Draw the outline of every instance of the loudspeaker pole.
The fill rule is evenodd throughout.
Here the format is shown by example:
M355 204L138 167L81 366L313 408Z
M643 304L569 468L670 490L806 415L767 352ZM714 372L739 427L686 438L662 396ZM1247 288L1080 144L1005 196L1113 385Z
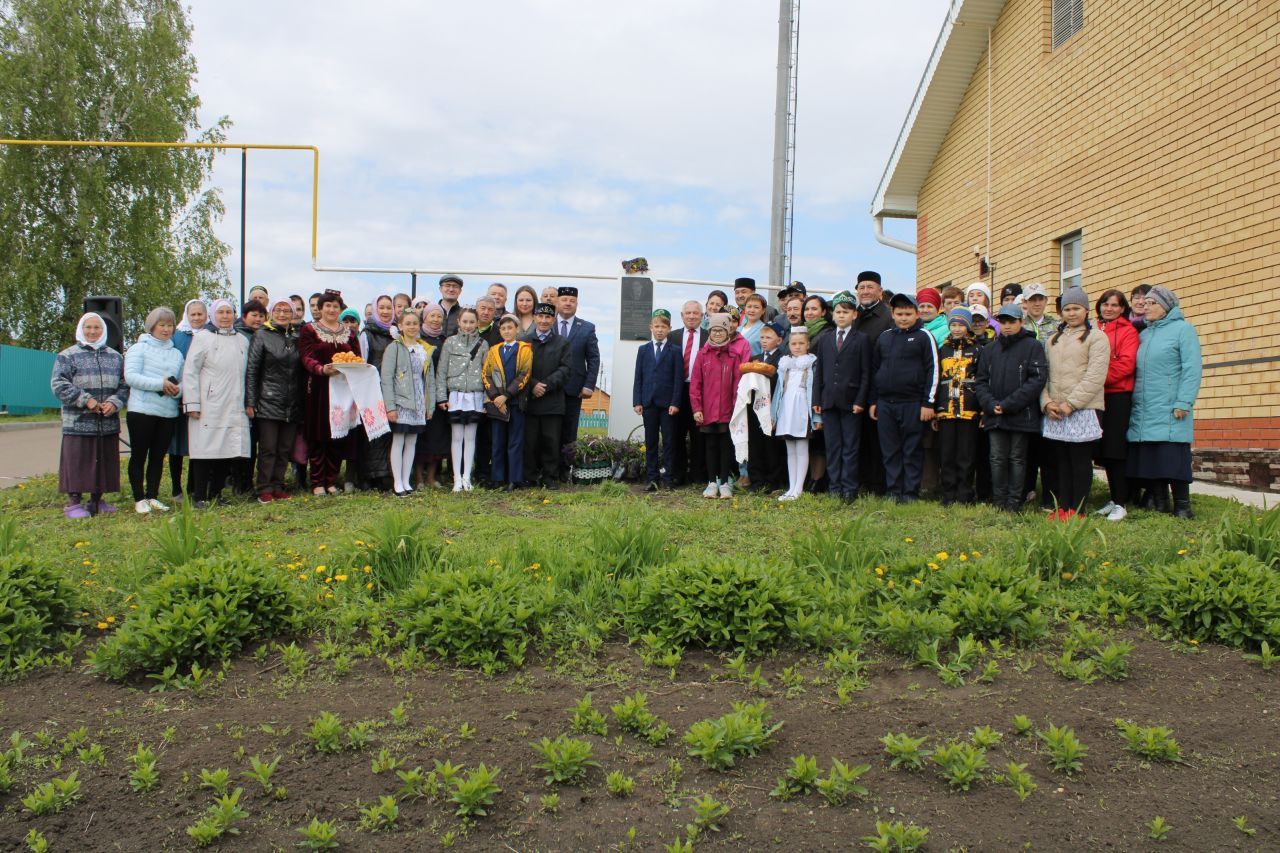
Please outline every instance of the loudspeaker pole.
M792 224L793 211L796 91L798 59L798 23L800 0L780 0L772 194L769 283L780 288L789 284L791 268Z

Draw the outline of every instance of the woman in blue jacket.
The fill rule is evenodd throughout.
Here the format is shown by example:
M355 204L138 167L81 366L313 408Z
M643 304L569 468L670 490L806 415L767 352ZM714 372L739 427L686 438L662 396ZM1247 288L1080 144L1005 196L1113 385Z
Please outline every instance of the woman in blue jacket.
M164 457L169 448L179 417L180 380L185 356L173 343L176 321L173 311L167 307L158 307L148 314L145 321L146 332L125 353L124 377L131 390L126 418L131 448L128 472L137 514L146 514L155 510L166 511L170 508L158 500L158 492L163 470Z
M1154 286L1147 295L1146 326L1141 333L1137 359L1132 413L1127 436L1130 445L1126 473L1133 480L1145 481L1148 490L1156 495L1156 507L1167 511L1167 489L1172 488L1174 514L1181 518L1192 518L1188 488L1192 479L1191 445L1194 433L1192 410L1201 385L1202 368L1201 349L1196 330L1183 316L1176 293L1164 286Z

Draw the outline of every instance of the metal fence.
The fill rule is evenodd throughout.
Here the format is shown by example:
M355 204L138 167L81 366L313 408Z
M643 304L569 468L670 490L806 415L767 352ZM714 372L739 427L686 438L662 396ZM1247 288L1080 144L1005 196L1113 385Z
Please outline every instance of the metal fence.
M0 407L15 415L33 414L45 409L60 407L60 403L51 391L50 380L55 358L53 353L0 344Z

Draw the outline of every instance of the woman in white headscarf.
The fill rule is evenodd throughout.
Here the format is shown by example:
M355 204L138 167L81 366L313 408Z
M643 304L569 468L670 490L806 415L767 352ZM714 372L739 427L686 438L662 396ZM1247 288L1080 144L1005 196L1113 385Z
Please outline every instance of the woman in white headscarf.
M173 501L180 504L183 499L183 459L189 455L188 438L188 419L184 413L180 413L168 451ZM181 318L177 326L172 339L174 347L183 355L184 360L189 350L196 330L207 328L208 318L208 308L201 299L192 299L185 304Z
M87 313L79 319L75 335L76 344L61 351L56 357L51 378L51 390L61 402L62 438L59 471L59 490L69 496L64 512L67 518L78 519L115 512L115 508L101 498L104 493L120 491L119 411L127 403L129 390L124 379L124 359L120 353L108 346L105 322L97 313ZM86 492L89 496L87 503L82 499Z
M250 457L250 424L245 409L245 380L249 342L235 330L236 313L229 300L219 299L212 304L214 330L200 330L194 336L184 364L182 381L183 407L189 418L189 448L192 461L190 495L197 508L203 508L217 499L231 469L230 460Z

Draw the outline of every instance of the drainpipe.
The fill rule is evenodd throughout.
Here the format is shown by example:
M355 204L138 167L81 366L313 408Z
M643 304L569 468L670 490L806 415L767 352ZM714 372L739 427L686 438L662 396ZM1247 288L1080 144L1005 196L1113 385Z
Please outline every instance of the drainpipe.
M918 253L916 244L903 241L887 236L884 231L883 218L882 214L874 217L875 231L875 236L878 242L887 246L914 254Z

